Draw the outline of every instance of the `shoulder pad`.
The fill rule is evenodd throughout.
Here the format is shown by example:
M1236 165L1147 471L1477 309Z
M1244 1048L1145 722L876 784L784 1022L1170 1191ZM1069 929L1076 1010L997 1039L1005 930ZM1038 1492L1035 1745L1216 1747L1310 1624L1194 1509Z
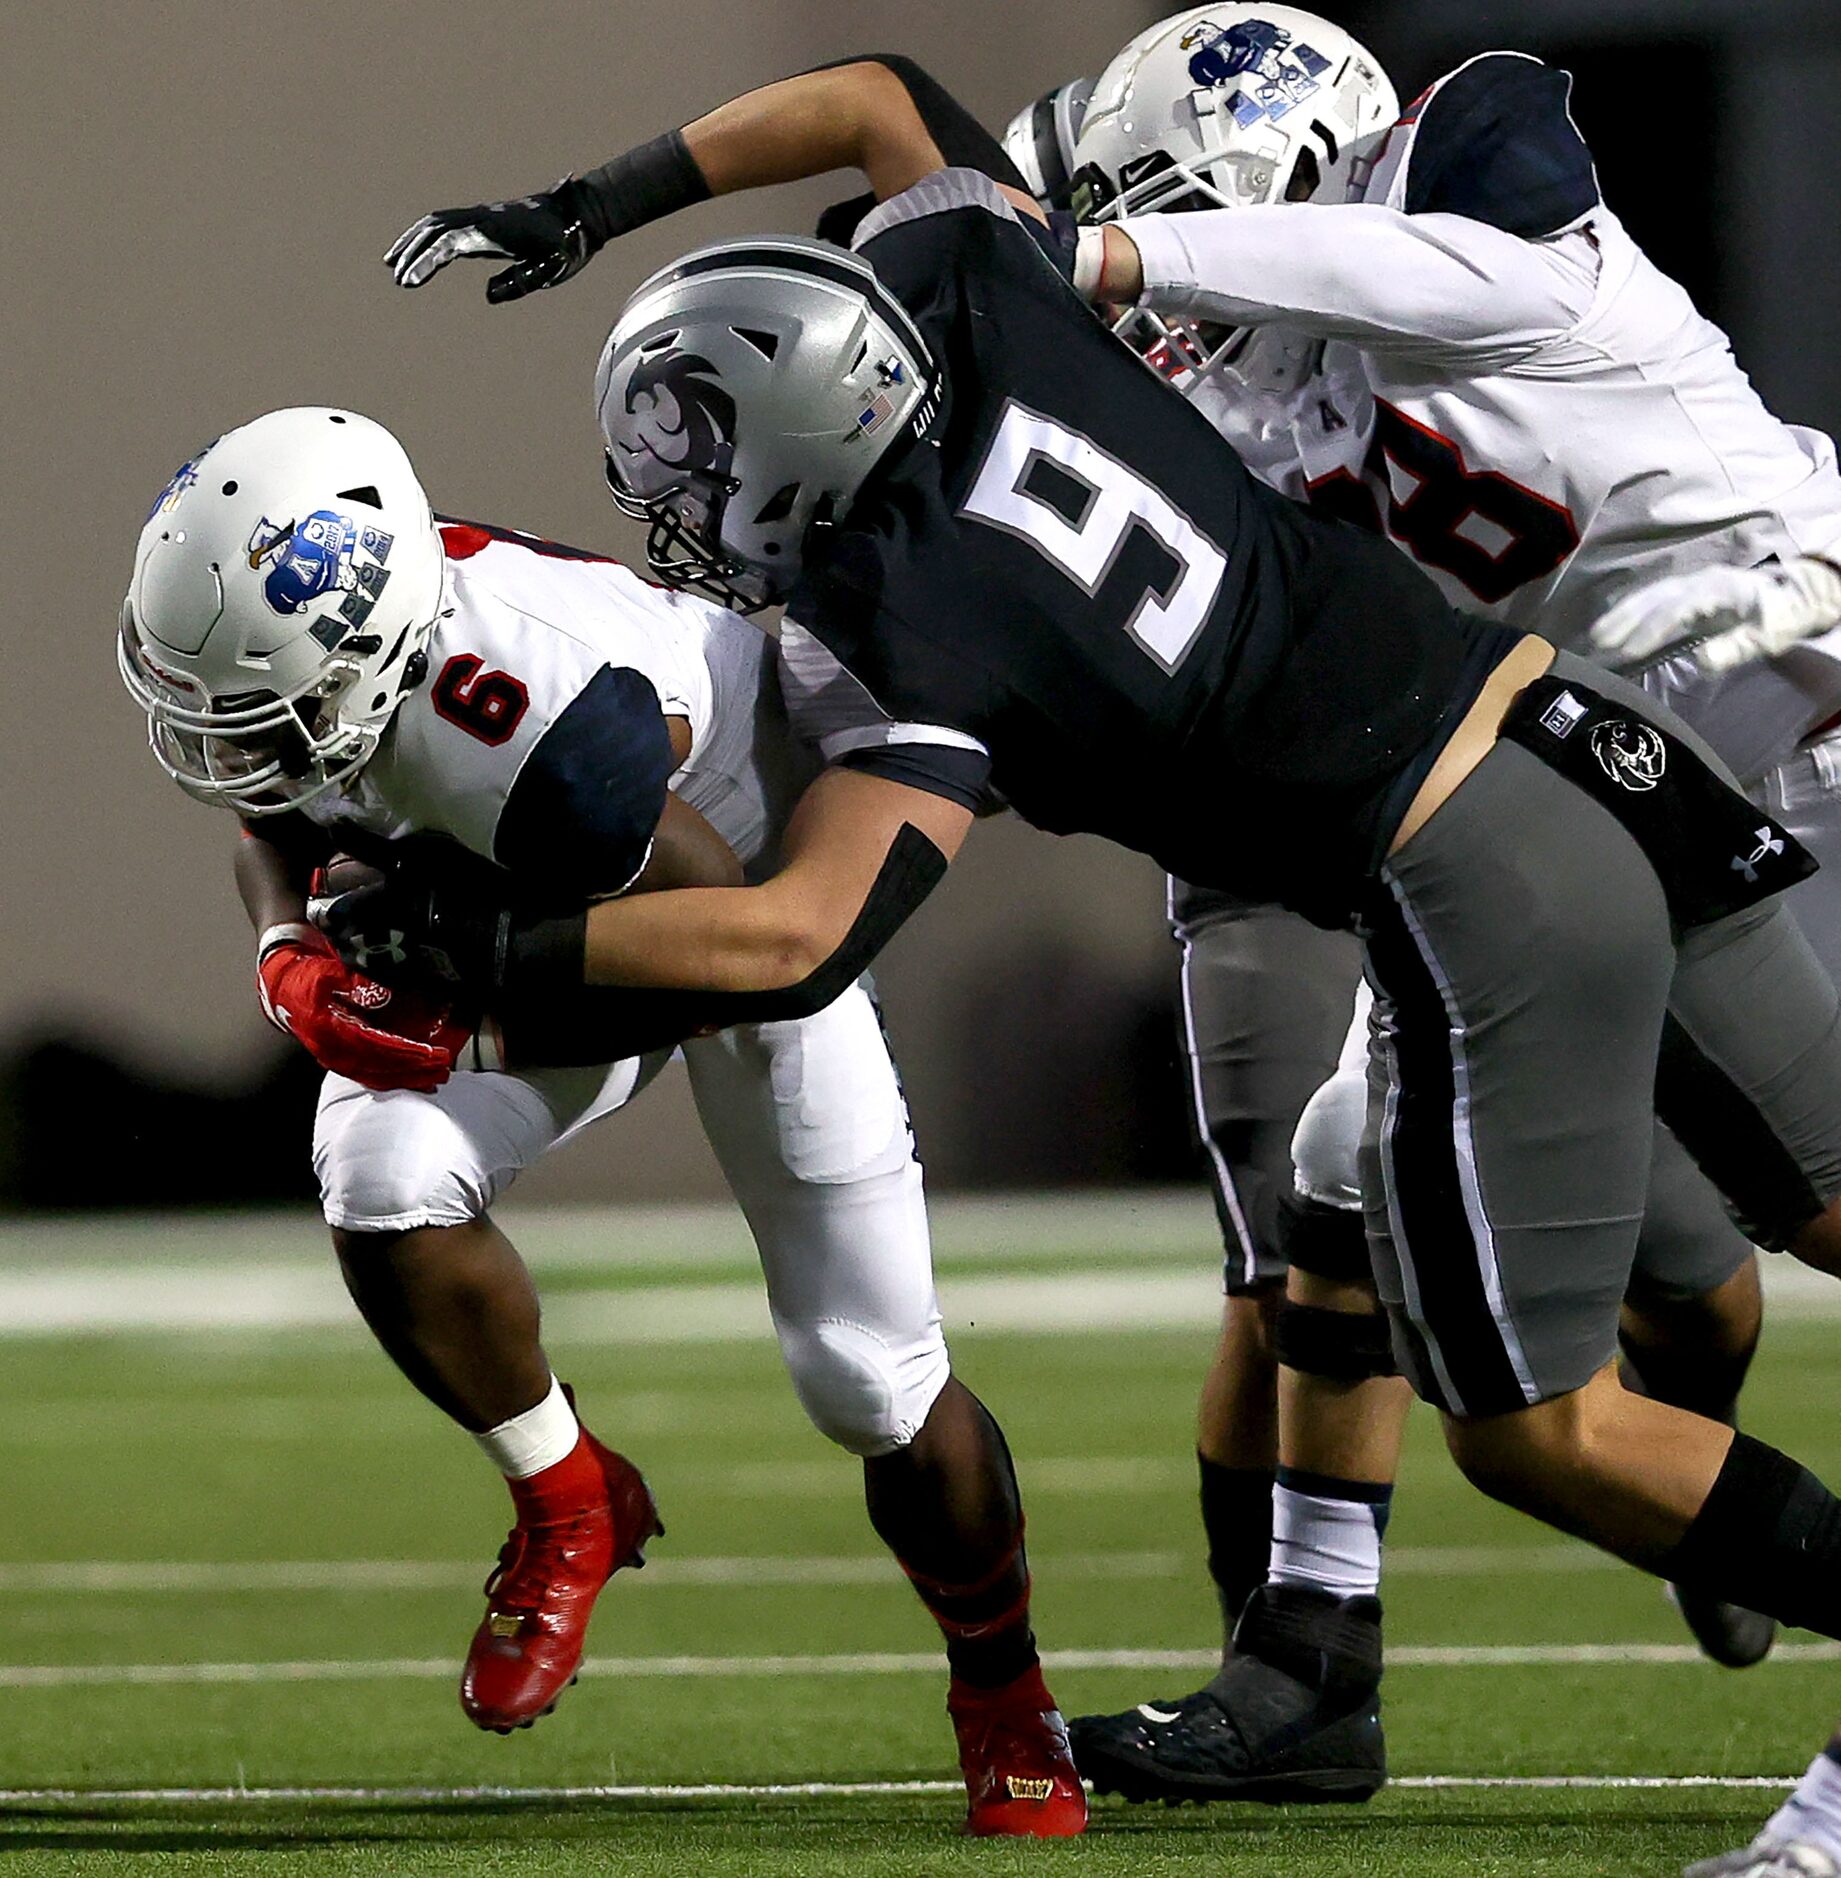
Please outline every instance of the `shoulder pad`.
M1393 136L1407 138L1386 196L1391 205L1410 213L1452 212L1531 240L1553 234L1591 212L1601 200L1594 164L1568 108L1572 76L1525 55L1499 52L1480 55L1439 81L1408 108Z

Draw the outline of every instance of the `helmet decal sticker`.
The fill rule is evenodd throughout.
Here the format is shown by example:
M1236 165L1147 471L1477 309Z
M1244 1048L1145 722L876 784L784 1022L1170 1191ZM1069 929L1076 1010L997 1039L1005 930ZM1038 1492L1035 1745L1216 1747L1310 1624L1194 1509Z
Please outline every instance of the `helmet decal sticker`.
M148 512L148 520L161 513L171 511L186 491L198 482L197 466L218 439L214 439L179 466L163 488Z
M370 525L360 528L351 518L330 510L317 510L302 520L274 523L265 514L252 532L247 548L250 567L270 566L262 587L266 602L278 615L292 615L329 592L341 592L346 596L336 614L322 619L311 630L329 649L368 618L390 575L384 566L395 537Z
M1244 128L1263 119L1276 121L1313 93L1331 63L1303 41L1294 42L1288 30L1272 22L1252 19L1223 28L1203 19L1181 38L1180 48L1189 54L1189 74L1199 88L1214 88L1244 77L1227 101L1227 107Z
M862 393L862 405L856 420L857 427L849 437L875 435L894 413L896 406L887 388L905 384L904 368L898 356L890 355L875 364L878 384Z
M670 351L659 357L641 360L630 377L624 397L624 409L638 420L636 431L638 446L670 469L711 470L717 467L719 453L733 442L736 403L716 378L710 360L695 354Z

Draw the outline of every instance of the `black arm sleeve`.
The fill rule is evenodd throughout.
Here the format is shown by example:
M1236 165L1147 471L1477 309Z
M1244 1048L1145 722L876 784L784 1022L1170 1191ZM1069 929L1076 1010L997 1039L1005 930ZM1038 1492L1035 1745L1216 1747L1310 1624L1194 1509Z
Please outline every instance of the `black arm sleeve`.
M832 70L852 64L878 63L893 74L903 85L948 166L977 169L1000 183L1029 194L1028 184L995 137L917 63L901 54L862 54L816 67L814 71Z
M705 1031L737 1024L795 1020L823 1010L855 981L942 877L948 864L938 848L913 825L902 826L852 926L837 950L801 983L773 991L725 993L584 986L581 982L586 917L536 923L513 930L505 989L494 1010L505 1037L507 1057L514 1067L561 1067L598 1064L668 1046Z
M990 758L983 751L929 744L884 744L848 751L839 760L839 766L875 775L952 801L977 816L989 806Z

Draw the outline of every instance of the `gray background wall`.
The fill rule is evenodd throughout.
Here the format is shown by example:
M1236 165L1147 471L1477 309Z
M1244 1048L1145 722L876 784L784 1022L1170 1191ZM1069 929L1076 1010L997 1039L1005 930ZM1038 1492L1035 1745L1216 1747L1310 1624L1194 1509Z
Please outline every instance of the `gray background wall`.
M393 289L378 256L423 208L540 186L772 75L867 48L914 53L992 124L1063 76L1097 69L1152 9L1131 0L739 5L422 0L418 5L62 2L11 11L0 89L6 176L4 546L0 728L6 806L0 836L0 1050L45 1029L80 1029L207 1082L241 1076L272 1046L249 995L249 940L228 881L229 819L187 802L155 772L112 670L112 628L140 518L173 466L218 431L281 403L338 402L375 414L404 438L438 506L636 555L638 543L602 494L587 393L591 363L612 314L634 281L692 242L754 227L803 225L842 185L714 204L630 239L567 291L489 311L478 269L411 296ZM1721 245L1707 284L1766 391L1790 415L1831 426L1841 420L1841 272L1830 206L1841 165L1841 57L1833 2L1370 3L1329 10L1370 35L1408 94L1453 58L1491 44L1593 49L1592 75L1642 133L1610 187L1671 213L1687 192ZM992 1177L1041 1113L1133 1129L1108 1070L1164 996L1171 962L1153 870L1087 841L1062 842L992 824L886 963L884 990L931 1161L944 1177ZM715 1190L715 1176L675 1083L539 1177L545 1193L643 1196ZM1672 48L1698 58L1706 95L1685 114L1643 72ZM198 1184L210 1189L209 1143L198 1143Z

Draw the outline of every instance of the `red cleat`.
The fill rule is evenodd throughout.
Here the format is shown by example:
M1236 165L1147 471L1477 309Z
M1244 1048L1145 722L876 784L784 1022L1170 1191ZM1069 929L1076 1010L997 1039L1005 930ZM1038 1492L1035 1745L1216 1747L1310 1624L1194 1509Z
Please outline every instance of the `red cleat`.
M575 1450L562 1462L529 1479L510 1483L519 1516L485 1585L488 1610L471 1643L459 1693L464 1713L480 1728L505 1735L549 1713L578 1672L586 1630L598 1593L617 1569L643 1566L645 1543L663 1532L652 1496L638 1470L624 1457L600 1444L585 1428Z
M1033 1667L1015 1681L998 1689L981 1689L953 1679L947 1706L956 1731L969 1804L964 1832L973 1836L1067 1837L1085 1832L1088 1803L1070 1751L1067 1727L1043 1681L1039 1667Z

